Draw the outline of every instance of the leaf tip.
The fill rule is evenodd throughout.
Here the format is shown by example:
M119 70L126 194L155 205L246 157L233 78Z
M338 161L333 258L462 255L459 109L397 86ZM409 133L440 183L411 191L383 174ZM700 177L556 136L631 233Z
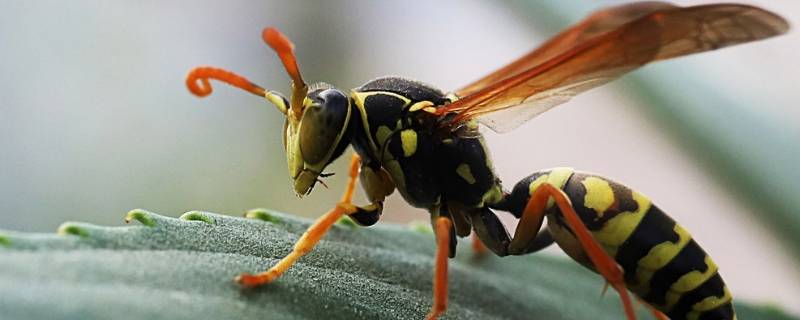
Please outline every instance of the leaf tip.
M7 247L11 245L11 241L8 237L7 235L0 233L0 247Z
M277 223L281 222L281 219L277 217L273 214L271 210L263 208L257 208L253 209L247 210L244 216L247 218L260 220L272 223Z
M339 218L336 223L338 225L354 228L358 227L358 224L353 221L349 216L343 216Z
M210 217L206 214L204 212L198 211L190 211L183 214L179 217L179 219L189 221L200 221L204 222L208 224L213 224L215 223L214 219Z
M434 234L434 232L430 224L420 221L413 221L408 224L409 229L413 231L418 233L429 234Z
M82 237L88 237L89 233L86 229L79 225L73 222L65 222L60 225L57 230L57 234L64 236L65 235L70 235Z
M156 225L156 221L152 217L151 213L142 209L135 209L128 212L125 218L125 223L129 223L134 220L138 221L143 225L148 227L152 227Z

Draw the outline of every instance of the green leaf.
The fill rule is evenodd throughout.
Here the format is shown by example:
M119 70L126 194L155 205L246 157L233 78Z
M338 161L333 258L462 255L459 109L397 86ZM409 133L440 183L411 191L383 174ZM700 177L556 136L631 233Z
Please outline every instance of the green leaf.
M286 255L310 222L282 214L263 210L248 215L254 219L237 218L196 211L185 214L182 219L170 218L135 209L126 218L144 224L122 227L103 227L80 223L66 223L61 234L0 233L0 316L7 319L422 319L431 306L433 234L393 225L361 228L337 224L309 255L304 257L281 278L263 289L241 290L232 280L237 273L262 271ZM622 319L621 307L615 293L599 296L604 283L600 277L565 259L542 254L505 258L489 257L475 258L467 242L461 242L458 256L450 264L450 304L445 319ZM741 319L792 319L775 307L757 308L744 304L737 304ZM649 315L642 310L640 319L649 319Z

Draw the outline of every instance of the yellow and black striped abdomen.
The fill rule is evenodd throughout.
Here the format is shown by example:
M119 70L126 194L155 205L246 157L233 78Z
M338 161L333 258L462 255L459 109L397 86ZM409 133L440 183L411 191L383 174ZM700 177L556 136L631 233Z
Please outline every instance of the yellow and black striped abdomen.
M597 240L624 270L626 283L629 289L674 320L679 319L734 319L731 295L718 272L717 266L698 244L694 241L689 233L652 203L647 197L622 185L601 177L584 173L574 173L562 186L579 216ZM587 258L556 208L550 208L548 227L557 243L574 259L591 268Z

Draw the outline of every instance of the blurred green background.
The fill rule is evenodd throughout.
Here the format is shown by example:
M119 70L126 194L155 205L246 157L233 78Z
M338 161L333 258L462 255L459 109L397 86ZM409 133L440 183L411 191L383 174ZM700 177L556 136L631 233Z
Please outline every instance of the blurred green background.
M141 208L175 216L192 209L239 215L249 208L264 207L314 217L328 209L339 198L346 160L338 160L330 169L340 174L330 179L331 191L320 188L302 200L293 195L281 143L282 117L273 107L252 96L218 84L212 97L200 100L185 90L184 75L195 65L213 65L233 70L268 88L288 93L289 83L277 59L259 39L263 26L277 26L295 41L301 69L307 81L326 81L346 90L382 75L401 75L437 85L444 90L453 90L521 55L552 34L596 8L617 3L613 1L320 1L236 1L199 3L195 1L0 1L0 229L52 232L65 219L117 226L128 209ZM496 168L508 187L534 171L555 166L569 166L606 175L648 194L666 211L685 225L715 259L736 297L778 304L800 314L800 259L800 171L795 167L800 156L800 91L797 87L799 36L793 31L782 37L649 66L622 81L585 94L504 136L487 132ZM427 213L409 207L395 194L386 206L384 221L427 220ZM800 1L749 1L783 14L794 26L800 25ZM708 1L676 1L685 5Z

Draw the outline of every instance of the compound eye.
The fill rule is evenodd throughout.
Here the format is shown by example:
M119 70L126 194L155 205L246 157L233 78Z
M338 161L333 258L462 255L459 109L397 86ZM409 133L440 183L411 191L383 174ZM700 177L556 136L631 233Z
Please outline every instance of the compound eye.
M342 92L334 89L327 89L310 93L308 97L313 103L305 109L301 120L300 131L300 148L304 161L310 165L318 164L327 160L335 149L342 134L346 129L349 108L348 99Z

